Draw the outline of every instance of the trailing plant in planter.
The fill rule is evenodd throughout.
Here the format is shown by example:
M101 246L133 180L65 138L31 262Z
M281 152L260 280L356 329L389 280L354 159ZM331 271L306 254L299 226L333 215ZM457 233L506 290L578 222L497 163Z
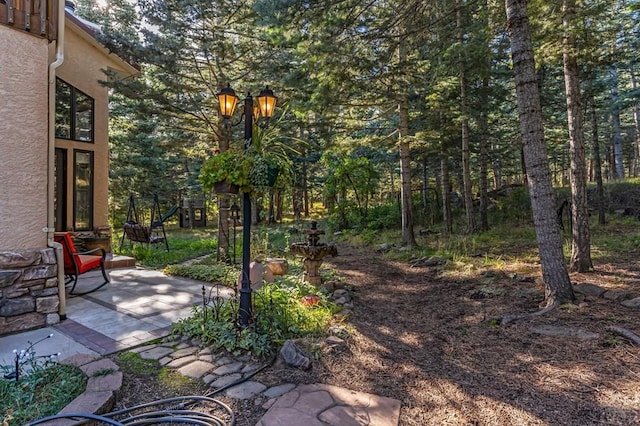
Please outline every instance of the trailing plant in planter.
M254 161L252 157L236 151L230 150L223 152L218 152L206 161L200 172L200 180L206 190L212 190L217 183L224 182L228 184L236 185L240 190L244 192L252 190L251 179L251 172L253 168Z

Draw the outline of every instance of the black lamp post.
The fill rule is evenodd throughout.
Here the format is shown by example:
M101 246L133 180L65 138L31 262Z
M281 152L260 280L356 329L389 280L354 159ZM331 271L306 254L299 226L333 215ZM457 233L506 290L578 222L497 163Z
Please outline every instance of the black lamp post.
M233 263L235 266L236 262L236 228L238 224L238 222L240 218L239 213L240 209L238 205L234 202L230 209L231 213L230 218L232 220L233 224Z
M250 275L250 238L251 216L251 200L249 192L243 192L243 241L242 264L242 274L240 294L240 318L242 326L248 326L252 317L252 303ZM258 107L254 110L254 103L253 98L249 92L244 101L244 107L243 116L245 121L244 130L244 146L245 152L251 147L254 120L261 116L267 118L272 117L277 99L267 85L256 98ZM225 120L229 120L233 114L239 99L232 87L228 86L220 91L217 95L219 102L220 113Z

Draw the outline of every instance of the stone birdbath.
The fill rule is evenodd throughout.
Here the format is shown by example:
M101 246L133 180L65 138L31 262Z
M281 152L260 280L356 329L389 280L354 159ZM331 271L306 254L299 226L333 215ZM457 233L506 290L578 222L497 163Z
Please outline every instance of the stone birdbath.
M290 247L291 253L295 255L303 257L304 276L303 280L317 286L321 284L321 278L319 273L319 269L323 262L323 258L329 255L337 256L337 249L335 245L328 245L324 243L319 243L319 236L325 234L325 232L317 228L317 221L311 221L311 228L303 231L307 236L307 242L294 243Z

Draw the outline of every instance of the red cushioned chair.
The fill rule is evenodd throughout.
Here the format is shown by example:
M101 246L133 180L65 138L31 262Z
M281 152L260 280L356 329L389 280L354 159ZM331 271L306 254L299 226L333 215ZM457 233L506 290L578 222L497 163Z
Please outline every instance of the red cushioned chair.
M69 294L78 295L82 295L90 293L101 288L109 283L109 278L105 270L105 266L106 250L99 248L83 252L77 251L69 232L56 232L54 235L54 240L63 245L63 250L65 281L66 286L73 283ZM73 293L78 282L79 275L97 268L100 267L105 281L98 286L88 291L80 293Z

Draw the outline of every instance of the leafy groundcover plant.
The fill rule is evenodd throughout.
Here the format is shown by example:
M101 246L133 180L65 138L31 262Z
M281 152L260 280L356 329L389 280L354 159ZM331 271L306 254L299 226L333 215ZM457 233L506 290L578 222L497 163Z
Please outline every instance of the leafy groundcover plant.
M266 284L253 295L255 319L251 326L244 329L238 326L239 310L239 301L237 297L226 299L214 296L204 301L202 306L194 308L193 316L180 321L173 326L172 333L198 339L205 345L209 345L215 350L222 349L235 354L249 352L258 357L264 357L274 352L277 346L286 340L309 336L320 336L324 334L331 323L333 315L338 309L324 294L313 286L293 278L283 278L274 283ZM304 297L310 295L317 296L316 302L310 305L304 303Z
M52 363L45 364L23 376L19 381L12 379L0 379L0 424L20 426L37 419L56 414L65 406L85 390L87 378L81 370L76 367Z

